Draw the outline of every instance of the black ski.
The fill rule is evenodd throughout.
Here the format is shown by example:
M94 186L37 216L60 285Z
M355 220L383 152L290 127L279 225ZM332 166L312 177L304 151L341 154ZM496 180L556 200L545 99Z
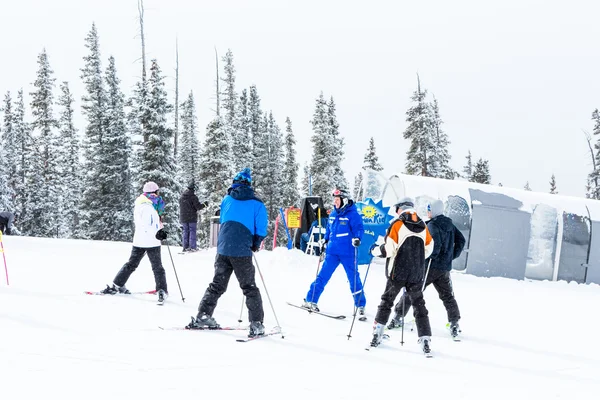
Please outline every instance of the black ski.
M334 319L341 320L341 319L345 319L347 317L344 315L339 315L331 314L319 311L311 310L308 309L304 307L300 306L287 302L287 304L293 307L301 309L310 313L320 315Z
M237 327L227 326L216 328L201 328L203 329L196 328L192 329L185 327L166 327L158 326L159 329L164 330L175 330L196 331L214 331L229 330L227 331L236 330L246 330L249 328L245 327Z
M265 333L266 334L240 339L236 339L236 342L249 342L258 339L264 338L269 336L281 334L281 332L279 331L271 331L273 332ZM282 334L282 338L284 337Z

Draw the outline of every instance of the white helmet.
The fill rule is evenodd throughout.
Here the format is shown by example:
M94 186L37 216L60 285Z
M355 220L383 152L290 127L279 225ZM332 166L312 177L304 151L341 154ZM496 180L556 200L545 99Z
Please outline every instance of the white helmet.
M147 182L146 182L143 187L143 192L146 193L151 193L155 192L159 190L159 188L157 184L151 181Z

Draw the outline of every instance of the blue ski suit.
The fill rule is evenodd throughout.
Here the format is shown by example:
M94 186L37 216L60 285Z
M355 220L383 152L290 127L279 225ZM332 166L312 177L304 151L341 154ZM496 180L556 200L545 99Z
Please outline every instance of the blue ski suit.
M352 244L352 238L362 239L364 233L362 218L352 200L348 200L348 204L339 209L335 208L330 214L324 239L328 243L325 254L325 259L321 270L318 274L316 279L311 285L306 297L307 302L317 303L326 285L341 262L343 266L349 281L351 292L354 298L354 303L356 307L364 307L366 303L360 276L357 269L355 249Z

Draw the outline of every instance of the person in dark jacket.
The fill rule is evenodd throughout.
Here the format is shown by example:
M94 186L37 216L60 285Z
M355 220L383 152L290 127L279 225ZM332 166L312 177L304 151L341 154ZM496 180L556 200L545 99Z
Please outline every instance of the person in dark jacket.
M354 299L354 304L360 316L364 316L364 309L366 301L361 280L357 268L356 249L360 244L364 231L362 218L353 202L346 191L337 189L333 191L334 203L334 208L330 213L323 244L321 251L325 251L325 257L323 265L315 280L311 285L302 307L312 310L319 311L317 304L322 292L340 263L342 264L350 285L350 289Z
M443 215L444 208L443 201L435 200L428 205L428 215L430 219L427 226L434 241L434 248L430 258L429 270L426 279L425 287L433 284L446 309L449 323L450 332L453 337L458 336L460 314L457 302L454 296L450 272L452 268L452 261L460 256L466 242L464 236L454 225L451 219ZM402 321L412 304L410 298L403 295L395 307L395 315L387 328L392 329L402 326ZM404 314L402 305L404 300Z
M388 321L395 299L404 287L414 306L414 312L420 344L424 353L430 354L431 328L427 310L422 292L422 285L425 273L425 259L429 257L433 250L434 242L426 225L414 209L414 201L409 198L403 198L394 206L398 217L391 222L382 245L371 250L373 255L386 258L386 269L387 283L376 315L371 346L376 347L382 342L385 325ZM379 254L374 253L377 249Z
M4 234L11 235L12 233L12 228L15 217L15 216L16 215L11 212L0 212L0 231Z
M256 197L251 186L252 181L250 168L246 168L234 177L232 186L228 189L228 193L221 202L220 222L221 226L219 231L213 281L209 285L200 303L197 316L186 328L191 329L215 329L220 327L212 316L218 300L226 291L232 272L234 272L245 297L250 325L249 337L264 335L264 313L261 295L255 283L255 270L252 260L252 253L259 251L262 241L267 233L267 210L261 199Z
M180 220L183 230L183 252L193 252L197 251L197 236L198 212L205 208L208 204L207 200L201 203L195 193L195 184L192 180L182 194L179 201L180 207Z

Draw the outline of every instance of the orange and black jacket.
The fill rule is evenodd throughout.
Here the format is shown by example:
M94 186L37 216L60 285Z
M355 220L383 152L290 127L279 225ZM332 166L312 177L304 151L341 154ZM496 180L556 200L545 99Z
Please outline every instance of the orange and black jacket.
M387 232L384 243L381 247L382 253L387 258L386 263L386 274L388 278L398 282L418 283L423 281L425 273L425 259L431 255L434 247L434 242L426 225L414 210L405 210L399 217L392 222Z

